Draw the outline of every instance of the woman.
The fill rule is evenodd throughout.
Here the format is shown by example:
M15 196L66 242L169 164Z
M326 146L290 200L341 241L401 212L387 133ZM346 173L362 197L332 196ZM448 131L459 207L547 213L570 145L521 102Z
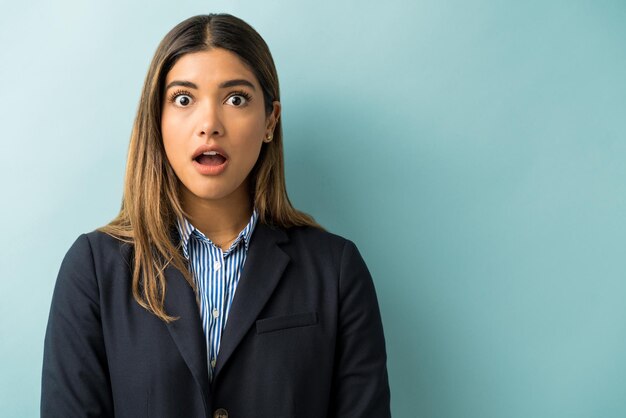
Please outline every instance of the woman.
M45 341L41 412L44 417L364 417L390 416L384 337L373 284L367 269L354 244L322 230L311 217L291 207L285 188L278 79L268 47L255 30L237 17L221 14L193 17L177 25L160 43L147 75L131 137L122 207L118 217L102 229L80 236L64 258L56 284Z

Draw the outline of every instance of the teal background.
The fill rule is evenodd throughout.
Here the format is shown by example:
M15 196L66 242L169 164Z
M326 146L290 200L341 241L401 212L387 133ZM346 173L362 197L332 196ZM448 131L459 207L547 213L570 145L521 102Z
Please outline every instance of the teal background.
M109 222L119 208L128 138L145 72L158 42L172 26L190 15L218 11L232 13L251 23L271 46L281 79L288 185L292 201L329 229L356 241L375 279L386 335L394 417L471 418L514 417L626 417L626 4L622 1L262 1L181 1L90 2L58 1L3 2L0 7L0 119L2 202L0 206L0 416L5 417L38 417L43 338L54 283L62 257L78 235Z

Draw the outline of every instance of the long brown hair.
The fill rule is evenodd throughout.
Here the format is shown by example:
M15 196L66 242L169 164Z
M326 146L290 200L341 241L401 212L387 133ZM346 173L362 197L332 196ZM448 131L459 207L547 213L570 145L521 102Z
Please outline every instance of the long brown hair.
M99 230L133 246L134 254L132 265L132 289L134 298L140 305L166 322L176 320L165 312L164 299L166 289L165 270L170 265L181 271L194 290L195 285L184 258L171 237L177 221L186 216L179 197L179 182L166 157L161 134L161 116L166 75L176 62L185 54L216 48L223 48L236 54L254 73L262 87L266 114L271 114L273 101L280 101L278 77L269 48L259 34L243 20L228 14L211 14L191 17L174 27L159 44L147 73L131 135L125 177L124 192L121 209L116 218ZM250 192L253 203L259 214L259 222L282 228L298 226L319 226L310 216L295 209L291 204L287 195L285 182L281 123L279 118L274 130L273 141L263 144L258 160L250 174Z

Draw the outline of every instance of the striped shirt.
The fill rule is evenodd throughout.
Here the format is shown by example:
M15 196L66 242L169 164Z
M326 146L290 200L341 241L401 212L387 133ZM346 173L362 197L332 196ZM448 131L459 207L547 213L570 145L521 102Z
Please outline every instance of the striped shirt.
M186 219L177 225L181 240L183 253L187 260L197 288L200 314L206 340L209 380L212 380L220 345L221 335L226 323L235 292L246 257L251 237L259 215L255 209L247 226L241 231L228 250L224 251L216 245Z

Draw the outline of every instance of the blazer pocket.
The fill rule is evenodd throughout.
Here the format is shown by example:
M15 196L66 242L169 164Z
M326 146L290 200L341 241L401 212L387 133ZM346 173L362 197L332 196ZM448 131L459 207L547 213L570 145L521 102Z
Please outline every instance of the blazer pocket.
M257 334L260 334L274 331L292 328L316 325L318 322L318 312L311 312L309 313L303 313L284 316L279 316L256 320L256 324Z

